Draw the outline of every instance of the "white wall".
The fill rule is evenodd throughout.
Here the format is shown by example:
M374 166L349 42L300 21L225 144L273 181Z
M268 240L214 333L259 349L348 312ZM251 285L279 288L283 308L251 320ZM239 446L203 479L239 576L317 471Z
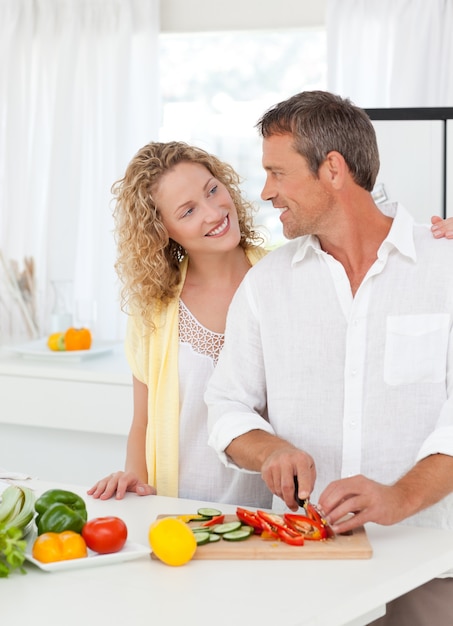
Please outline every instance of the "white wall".
M327 0L279 0L275 2L268 2L260 0L161 0L161 32L177 32L229 30L295 28L321 25L325 23L325 10Z

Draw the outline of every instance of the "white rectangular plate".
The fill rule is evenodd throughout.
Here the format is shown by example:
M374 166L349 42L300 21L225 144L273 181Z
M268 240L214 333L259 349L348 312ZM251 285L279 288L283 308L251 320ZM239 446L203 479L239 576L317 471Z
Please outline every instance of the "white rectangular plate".
M47 337L21 345L9 347L11 350L24 358L31 359L71 362L78 362L82 360L91 358L108 353L114 350L119 344L118 342L94 341L92 347L87 350L61 351L53 351L48 348L47 343Z
M54 572L58 571L84 568L105 565L132 560L151 553L151 549L142 545L128 541L120 552L108 554L98 554L88 550L88 557L49 563L42 563L31 556L32 542L29 540L26 552L26 560L34 564L41 569L48 572Z

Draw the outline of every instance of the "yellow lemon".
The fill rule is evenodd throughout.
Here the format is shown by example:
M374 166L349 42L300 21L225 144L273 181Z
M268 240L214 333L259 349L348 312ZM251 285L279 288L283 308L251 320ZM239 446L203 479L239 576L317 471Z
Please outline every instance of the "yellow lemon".
M168 565L175 566L179 566L185 564L192 559L195 553L197 545L193 531L180 519L170 517L166 517L158 520L150 526L148 535L150 547L157 558Z
M50 349L54 351L63 351L66 349L65 344L65 333L61 332L52 333L48 338L47 344Z

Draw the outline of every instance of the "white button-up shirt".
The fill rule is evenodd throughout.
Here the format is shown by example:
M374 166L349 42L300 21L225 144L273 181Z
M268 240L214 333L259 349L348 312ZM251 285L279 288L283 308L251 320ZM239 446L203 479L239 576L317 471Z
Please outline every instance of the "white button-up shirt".
M316 237L308 236L296 239L269 254L249 271L234 298L228 315L225 344L206 394L209 411L210 444L217 452L225 465L234 465L224 451L233 439L253 429L262 429L286 439L312 455L316 463L317 479L312 499L315 503L321 492L332 480L360 473L384 484L393 484L420 459L434 453L453 455L453 242L446 240L434 240L428 226L415 224L403 207L397 204L386 207L395 215L390 232L378 251L378 256L353 298L348 278L341 264L321 250ZM453 495L405 522L453 529ZM275 500L273 507L278 510L282 508Z

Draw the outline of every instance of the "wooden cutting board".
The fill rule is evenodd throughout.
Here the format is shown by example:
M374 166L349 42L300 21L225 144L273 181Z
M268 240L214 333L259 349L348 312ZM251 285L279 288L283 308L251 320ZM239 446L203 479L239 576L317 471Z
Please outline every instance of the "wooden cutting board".
M368 559L372 557L373 551L364 527L360 527L349 534L343 535L338 535L334 538L323 541L305 541L304 546L292 546L280 541L264 540L258 535L253 535L246 540L233 542L222 539L214 543L205 544L197 547L194 559L210 559L214 560L235 559L273 559L277 560L296 559L336 559ZM238 520L235 515L225 515L225 522ZM188 526L199 526L200 522L191 522ZM169 515L159 515L158 518L166 517Z

